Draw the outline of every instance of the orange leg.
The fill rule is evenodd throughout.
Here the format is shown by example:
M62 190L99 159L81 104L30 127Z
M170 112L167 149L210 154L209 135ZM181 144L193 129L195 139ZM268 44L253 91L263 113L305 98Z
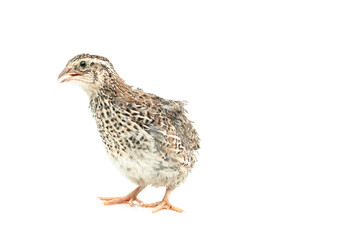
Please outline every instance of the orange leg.
M99 199L105 201L104 204L105 205L110 205L117 204L128 203L131 207L133 206L133 202L136 201L140 204L144 203L143 202L137 198L137 195L146 187L140 186L133 191L127 195L122 197L99 197Z
M166 192L162 200L162 201L154 203L148 204L142 204L139 206L144 207L154 207L153 211L151 212L155 213L163 209L167 209L175 211L182 213L184 211L181 209L176 207L169 203L169 196L173 189L166 188Z

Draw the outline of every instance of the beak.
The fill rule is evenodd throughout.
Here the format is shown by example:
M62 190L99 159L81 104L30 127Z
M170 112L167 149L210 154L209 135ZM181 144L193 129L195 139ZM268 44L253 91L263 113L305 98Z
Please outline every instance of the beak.
M65 68L60 74L58 78L58 82L60 83L67 82L73 79L72 78L72 77L77 76L79 76L83 74L81 73L73 73L69 72L72 70L69 68Z

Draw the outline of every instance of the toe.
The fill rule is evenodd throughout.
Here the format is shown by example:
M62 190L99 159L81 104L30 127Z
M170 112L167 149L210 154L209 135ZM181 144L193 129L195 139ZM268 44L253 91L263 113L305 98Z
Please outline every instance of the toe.
M117 199L117 197L97 197L101 200L106 201Z
M164 208L164 207L166 204L166 202L161 202L159 205L154 208L152 212L155 213L159 211Z
M111 200L106 200L108 201L104 202L104 205L110 205L117 204L126 203L126 199L122 198L115 198Z
M136 201L140 204L142 205L143 203L144 202L137 198L134 200Z
M170 203L166 201L162 201L164 202L161 202L154 208L152 212L155 213L163 209L167 209L175 211L181 213L183 212L183 210L170 204Z
M134 204L133 202L135 201L132 199L131 198L128 202L128 203L132 208Z
M171 206L170 209L171 210L181 213L183 212L183 210L177 207L173 206Z
M155 207L159 205L161 203L159 202L154 202L156 203L145 204L143 203L139 206L142 207Z

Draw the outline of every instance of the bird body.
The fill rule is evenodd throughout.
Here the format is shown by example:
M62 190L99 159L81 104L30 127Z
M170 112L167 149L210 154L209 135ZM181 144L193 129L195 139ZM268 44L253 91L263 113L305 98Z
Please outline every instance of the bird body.
M65 69L60 75L61 82L73 80L86 91L90 99L90 107L101 137L112 162L119 171L131 181L139 186L136 190L140 190L149 185L158 187L163 186L170 192L184 181L196 162L196 152L199 148L199 137L191 122L187 118L185 114L184 103L180 101L167 100L150 93L146 93L140 89L136 89L124 82L115 71L112 64L105 58L98 56L86 54L76 56L70 60ZM166 207L175 210L167 201L162 201L163 205L159 210ZM120 203L110 197L106 202ZM160 202L158 205L149 204L159 208Z

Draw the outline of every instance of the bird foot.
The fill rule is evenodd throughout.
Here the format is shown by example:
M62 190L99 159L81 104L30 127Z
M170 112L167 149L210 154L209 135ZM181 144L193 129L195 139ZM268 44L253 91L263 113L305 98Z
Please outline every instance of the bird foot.
M182 213L183 211L183 210L177 207L176 207L169 203L169 201L164 200L162 201L149 204L142 204L138 206L143 207L153 207L155 208L151 211L154 213L155 213L163 209L167 209Z
M105 205L110 205L117 204L128 203L131 207L133 206L133 202L136 201L140 204L144 203L143 202L137 198L137 195L146 187L140 186L133 191L127 195L122 197L99 197L99 199L105 201L104 204Z
M144 203L139 199L136 197L130 196L126 195L128 196L118 197L99 197L99 199L103 201L104 205L110 205L119 204L128 203L132 208L133 206L134 200L140 204Z

